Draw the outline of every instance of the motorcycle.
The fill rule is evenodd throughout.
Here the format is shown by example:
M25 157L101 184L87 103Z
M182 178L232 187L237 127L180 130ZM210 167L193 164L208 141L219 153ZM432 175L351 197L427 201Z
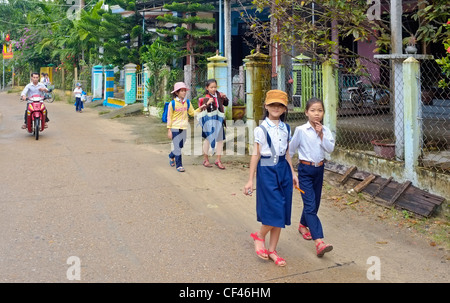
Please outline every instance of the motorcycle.
M350 93L349 97L352 104L355 108L362 108L364 104L368 105L370 103L380 105L385 105L389 104L390 98L389 94L389 90L385 89L381 87L375 88L366 88L363 83L363 81L357 81L355 87L348 88L349 93Z
M34 95L26 99L30 101L27 105L27 113L26 123L28 132L33 134L36 140L40 139L39 138L39 132L41 132L45 129L46 123L46 118L47 112L46 107L44 103L45 97L38 95Z

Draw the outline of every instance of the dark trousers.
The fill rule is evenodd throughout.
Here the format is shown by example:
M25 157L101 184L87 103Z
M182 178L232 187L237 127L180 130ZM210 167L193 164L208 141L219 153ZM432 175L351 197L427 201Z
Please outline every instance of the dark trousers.
M81 98L76 97L75 106L76 106L76 110L77 112L82 110L82 104L83 106L81 99Z
M181 150L183 147L186 140L186 130L180 129L171 129L172 133L172 140L174 147L174 148L169 155L169 158L175 158L176 165L176 169L177 168L182 166L182 155Z
M305 192L302 196L303 204L304 206L300 221L301 224L309 228L313 240L320 239L324 237L321 223L318 214L320 203L322 190L324 171L324 165L317 167L300 163L298 166L299 187Z

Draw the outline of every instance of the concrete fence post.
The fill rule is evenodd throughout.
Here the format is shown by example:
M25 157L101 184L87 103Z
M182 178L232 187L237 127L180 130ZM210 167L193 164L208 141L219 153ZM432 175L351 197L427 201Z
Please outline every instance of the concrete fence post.
M323 62L322 68L323 78L322 82L323 88L323 100L325 108L324 121L324 125L328 127L332 132L334 137L336 138L337 109L338 105L338 95L337 82L335 77L336 75L334 65L329 61Z
M420 65L419 61L412 57L408 57L403 63L404 103L404 146L405 168L405 178L414 182L417 180L415 169L418 165L418 160L420 155L420 151L422 134L422 127L420 93Z

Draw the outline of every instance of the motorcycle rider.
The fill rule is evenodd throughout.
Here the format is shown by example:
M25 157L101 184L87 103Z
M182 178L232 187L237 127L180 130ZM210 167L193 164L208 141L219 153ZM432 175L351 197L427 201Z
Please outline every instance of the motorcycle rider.
M27 84L23 90L21 94L21 97L24 102L28 96L29 97L30 97L34 95L39 95L43 97L44 97L44 92L48 92L48 90L44 84L40 82L39 81L39 73L35 72L34 72L32 73L31 74L31 83ZM24 116L24 125L22 126L22 130L27 128L27 112L28 102L27 105ZM47 109L46 121L47 123L49 122L48 115L48 111ZM47 128L47 124L46 125Z

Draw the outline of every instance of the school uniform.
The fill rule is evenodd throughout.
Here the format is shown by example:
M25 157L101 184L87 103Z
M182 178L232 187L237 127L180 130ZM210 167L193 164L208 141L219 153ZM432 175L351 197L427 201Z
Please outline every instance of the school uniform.
M283 228L287 225L291 225L292 198L293 190L293 183L291 167L285 157L289 142L290 136L290 126L280 120L278 126L267 118L254 130L255 142L259 144L261 157L258 163L256 175L257 188L256 191L256 204L257 220L265 225Z
M325 153L331 153L334 149L335 141L329 128L322 126L323 130L323 137L322 141L309 121L303 125L296 127L289 146L290 155L292 156L298 148L298 160L299 158L298 171L299 187L305 192L302 196L304 206L300 221L301 224L309 228L313 240L323 238L323 229L319 218L317 214L320 204L324 172L324 163Z
M226 127L225 110L224 106L228 106L229 102L228 98L221 95L217 90L214 95L207 93L205 97L199 99L199 107L208 102L209 98L213 98L214 101L208 105L207 105L206 109L200 116L202 127L202 137L209 140L211 147L214 149L216 142L225 141L225 134L224 127Z
M200 112L200 109L194 110L191 104L189 107L187 100L181 100L177 97L173 99L175 100L175 105L174 109L169 105L168 110L167 128L171 129L174 148L169 154L169 158L175 158L176 168L181 167L182 165L182 154L181 150L184 146L184 142L186 141L187 137L187 133L186 131L189 125L189 119L188 115L193 116L196 112Z

